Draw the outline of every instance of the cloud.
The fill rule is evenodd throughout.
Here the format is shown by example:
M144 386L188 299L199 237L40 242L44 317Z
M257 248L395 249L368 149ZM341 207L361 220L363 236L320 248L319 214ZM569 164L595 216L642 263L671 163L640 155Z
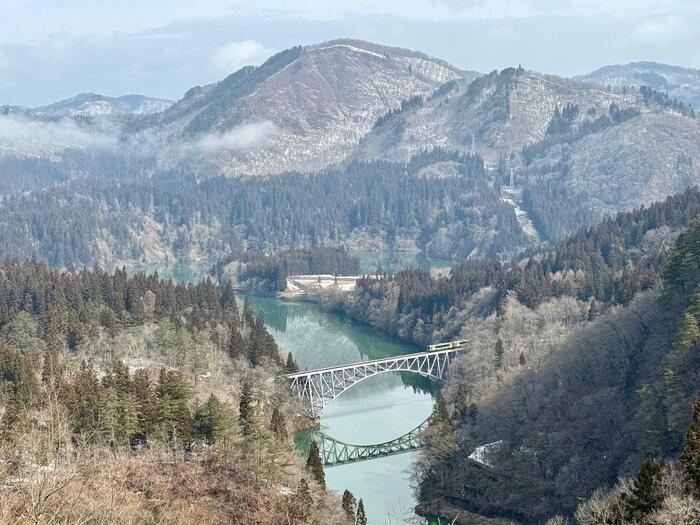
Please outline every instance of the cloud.
M54 154L70 148L99 148L108 149L116 146L117 140L115 136L82 128L74 121L67 119L55 121L47 121L37 120L11 115L0 116L0 152L7 151L32 155L39 155Z
M226 132L219 134L210 134L199 140L196 145L199 150L205 153L213 153L219 151L238 151L250 149L267 144L273 137L279 133L279 129L272 121L266 120L258 122L245 124L236 127Z
M244 40L242 41L230 42L216 49L212 56L211 60L212 64L217 71L224 74L229 74L247 65L258 65L271 55L272 51L268 49L260 42L253 40Z

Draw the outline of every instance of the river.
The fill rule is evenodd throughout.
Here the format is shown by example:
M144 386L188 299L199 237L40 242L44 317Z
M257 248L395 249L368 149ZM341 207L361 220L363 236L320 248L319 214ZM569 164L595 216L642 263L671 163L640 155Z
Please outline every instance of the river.
M325 311L319 306L311 303L286 301L275 298L250 296L251 306L265 316L267 327L282 349L292 352L301 369L324 367L413 352L420 349L388 338L376 330ZM320 417L321 430L332 438L355 444L371 444L383 442L400 436L413 429L430 415L432 407L431 395L405 383L399 374L382 374L359 383L330 404ZM325 469L328 487L340 492L349 488L358 499L363 498L370 525L409 523L423 523L412 513L415 503L408 470L416 453L399 455ZM373 272L378 264L387 272L409 265L416 265L426 268L447 266L455 261L432 260L413 254L360 254L363 274ZM139 270L158 271L161 276L185 282L198 279L209 265L180 263L170 266L150 266Z

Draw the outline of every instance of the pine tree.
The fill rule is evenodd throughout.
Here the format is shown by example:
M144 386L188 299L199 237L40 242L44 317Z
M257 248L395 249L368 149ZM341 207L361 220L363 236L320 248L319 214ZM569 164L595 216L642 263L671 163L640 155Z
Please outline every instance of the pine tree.
M524 366L526 363L526 358L524 352L521 351L519 355L519 362L520 366Z
M237 327L232 325L230 328L230 337L228 347L228 353L231 358L234 359L247 354L247 347L245 341Z
M453 416L456 420L465 421L467 417L469 402L469 392L466 385L461 382L458 385L453 401L454 407L454 412Z
M681 350L687 350L691 348L700 341L700 329L698 325L698 322L692 314L686 312L683 319L681 327L674 343L674 347Z
M47 340L45 348L43 365L42 370L42 382L51 390L55 391L62 380L63 376L63 367L61 363L61 354L63 350L63 342L59 333L55 330L50 328L46 336Z
M117 390L112 387L108 387L101 393L98 406L99 412L100 431L103 433L106 443L114 447L118 445L118 436L120 429L120 424L118 411L119 405L119 398Z
M246 298L245 296L242 315L243 321L248 327L252 328L254 324L255 319L253 311L247 296Z
M286 422L284 416L278 408L279 407L274 407L271 419L270 429L279 441L285 441L288 439L288 435Z
M633 483L633 486L630 494L625 494L623 501L623 507L628 518L636 522L640 522L647 516L661 507L664 499L664 495L662 483L662 470L660 465L654 458L649 458L642 463L638 474Z
M204 439L207 443L212 444L223 438L227 438L233 433L234 425L234 421L232 411L229 405L220 401L217 397L211 394L205 403L196 409L194 420L194 429L197 436Z
M588 314L588 321L591 322L597 318L599 314L599 307L597 302L595 298L592 298L589 305Z
M299 522L306 522L311 512L313 501L308 484L304 478L302 478L297 485L297 489L294 500L290 506L290 514L294 523Z
M312 474L314 478L324 490L326 489L325 475L318 445L315 441L312 441L309 450L309 452L306 463L306 467Z
M681 456L681 461L685 468L686 481L689 492L693 493L700 498L700 398L695 401L693 408L693 412L690 427L686 435L686 444Z
M700 323L700 286L698 286L695 291L692 297L689 305L686 311L692 315L693 315L696 320Z
M436 395L435 401L435 405L433 411L432 417L435 422L447 422L449 419L449 415L446 402L443 395L441 391L438 391Z
M250 382L244 382L242 388L239 404L239 418L238 416L239 423L244 434L248 434L253 410L253 403L252 388Z
M132 324L141 324L145 318L145 312L142 300L141 299L137 285L133 280L129 280L127 287L125 305L127 310L131 315Z
M352 493L346 489L342 496L342 508L347 518L349 523L354 524L356 516L355 515L356 500Z
M495 345L494 352L494 370L500 370L503 366L504 347L503 342L500 338L498 338Z
M293 357L292 352L288 352L287 359L285 368L287 372L291 374L299 371L298 365L297 364Z
M362 499L358 500L357 513L355 524L358 525L367 525L367 518L365 512L364 504Z

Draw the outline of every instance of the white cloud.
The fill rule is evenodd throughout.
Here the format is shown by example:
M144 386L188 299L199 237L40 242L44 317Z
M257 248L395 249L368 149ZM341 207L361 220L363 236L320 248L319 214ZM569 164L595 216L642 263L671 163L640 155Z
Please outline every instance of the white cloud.
M273 53L261 43L254 40L245 40L228 43L216 49L212 56L212 64L218 73L229 74L247 65L258 65Z
M211 153L224 150L233 151L238 151L250 149L264 145L270 141L279 131L278 127L271 121L266 120L258 122L245 124L236 127L226 132L219 134L210 134L201 139L197 143L197 148L201 151L207 153Z
M117 141L114 136L82 128L74 121L67 119L56 121L46 121L36 120L10 115L0 116L0 152L9 151L32 155L50 154L55 153L71 148L110 148L116 146Z

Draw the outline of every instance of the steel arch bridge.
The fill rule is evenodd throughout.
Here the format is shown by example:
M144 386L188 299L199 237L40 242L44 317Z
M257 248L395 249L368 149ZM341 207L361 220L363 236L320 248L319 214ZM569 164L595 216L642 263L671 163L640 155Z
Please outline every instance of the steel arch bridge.
M445 381L449 375L451 360L465 349L461 347L447 350L416 353L388 358L379 359L339 366L288 374L287 378L291 381L291 387L296 393L299 399L306 407L308 414L316 419L329 403L344 392L356 384L370 377L387 372L410 372L439 381Z
M424 444L421 433L428 427L430 417L415 428L402 436L383 443L368 445L361 445L346 443L326 435L319 431L311 433L311 439L317 443L324 466L330 467L401 454L422 448Z

